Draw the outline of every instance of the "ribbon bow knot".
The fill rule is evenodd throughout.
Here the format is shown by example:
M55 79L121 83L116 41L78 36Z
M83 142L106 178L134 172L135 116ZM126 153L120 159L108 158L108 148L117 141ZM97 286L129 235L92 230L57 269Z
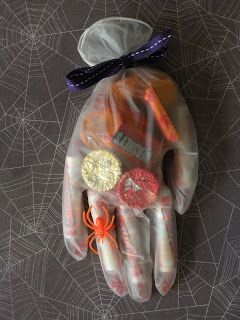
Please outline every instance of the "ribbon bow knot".
M143 46L134 52L132 52L117 59L112 59L98 64L92 67L88 67L80 68L74 70L67 75L67 84L71 90L82 90L95 84L104 78L109 77L119 72L122 68L126 69L138 66L144 63L157 61L158 59L166 57L167 53L167 44L171 35L170 29L163 32L155 37L151 39Z
M128 55L122 55L124 56L120 57L121 62L123 67L126 69L131 68L135 66L135 63L132 57Z

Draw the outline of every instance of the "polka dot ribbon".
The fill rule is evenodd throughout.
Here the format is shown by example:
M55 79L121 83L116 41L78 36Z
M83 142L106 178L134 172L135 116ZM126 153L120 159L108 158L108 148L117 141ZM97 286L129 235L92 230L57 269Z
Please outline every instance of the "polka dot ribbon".
M151 62L154 62L167 56L167 44L171 36L171 30L167 30L151 39L143 46L134 52L132 52L117 59L113 59L103 62L92 67L79 68L70 72L67 76L67 83L70 90L82 90L95 84L104 78L109 77L119 72L123 68L127 69Z

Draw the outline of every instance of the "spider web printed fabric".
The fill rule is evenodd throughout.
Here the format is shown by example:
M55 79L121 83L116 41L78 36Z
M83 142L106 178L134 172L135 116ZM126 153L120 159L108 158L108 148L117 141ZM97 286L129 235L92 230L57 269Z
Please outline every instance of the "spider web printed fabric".
M240 2L236 0L85 0L0 0L0 255L0 320L101 320L145 320L160 319L165 320L240 319L240 189L240 33ZM166 28L172 28L173 35L169 48L169 58L160 63L161 69L169 73L178 83L188 104L197 128L200 153L200 178L192 206L183 217L177 216L179 250L178 273L175 285L167 296L161 297L155 290L151 300L143 304L134 303L129 297L119 298L110 291L105 282L98 257L90 253L86 261L78 262L72 259L64 246L61 222L61 197L64 162L67 148L73 129L83 105L92 92L92 88L79 93L70 93L66 87L65 76L69 71L84 65L76 49L78 40L83 31L94 22L107 16L127 16L141 19L153 25L155 34Z

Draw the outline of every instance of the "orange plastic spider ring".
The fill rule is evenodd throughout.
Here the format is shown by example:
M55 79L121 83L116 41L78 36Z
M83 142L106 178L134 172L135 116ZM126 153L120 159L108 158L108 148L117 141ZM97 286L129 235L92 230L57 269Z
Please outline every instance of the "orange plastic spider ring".
M103 242L104 238L109 238L116 248L118 248L118 245L115 239L110 233L110 231L115 229L116 227L115 222L114 224L115 218L114 214L110 222L110 216L109 211L106 206L102 206L102 208L105 214L105 219L102 217L97 217L95 225L92 219L90 217L92 206L90 206L87 212L87 214L84 210L83 216L83 220L86 226L92 230L94 231L86 238L87 245L88 244L89 244L89 248L96 254L98 254L98 252L93 246L93 241L96 239Z

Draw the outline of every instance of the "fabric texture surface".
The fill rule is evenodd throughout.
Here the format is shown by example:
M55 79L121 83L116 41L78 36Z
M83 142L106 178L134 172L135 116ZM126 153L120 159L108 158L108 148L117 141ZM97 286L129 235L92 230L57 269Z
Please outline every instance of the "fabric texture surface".
M203 1L192 0L140 1L111 1L51 0L33 1L5 0L0 2L0 141L0 207L0 319L43 319L73 320L92 319L141 319L172 319L238 319L240 315L240 274L239 229L240 221L239 172L240 66L239 31L240 3L235 0L219 3L213 0ZM61 202L64 161L73 129L83 105L92 92L92 87L80 93L69 93L64 77L69 71L86 64L80 59L77 47L80 37L86 28L99 19L114 15L140 19L152 25L154 35L168 27L173 30L168 59L159 63L159 68L170 75L178 84L193 117L197 130L200 159L199 180L195 197L191 206L184 216L177 216L179 250L177 280L168 295L162 298L156 291L149 302L140 304L127 297L122 298L115 296L107 286L103 277L98 257L92 254L80 264L72 258L65 249L61 224Z

